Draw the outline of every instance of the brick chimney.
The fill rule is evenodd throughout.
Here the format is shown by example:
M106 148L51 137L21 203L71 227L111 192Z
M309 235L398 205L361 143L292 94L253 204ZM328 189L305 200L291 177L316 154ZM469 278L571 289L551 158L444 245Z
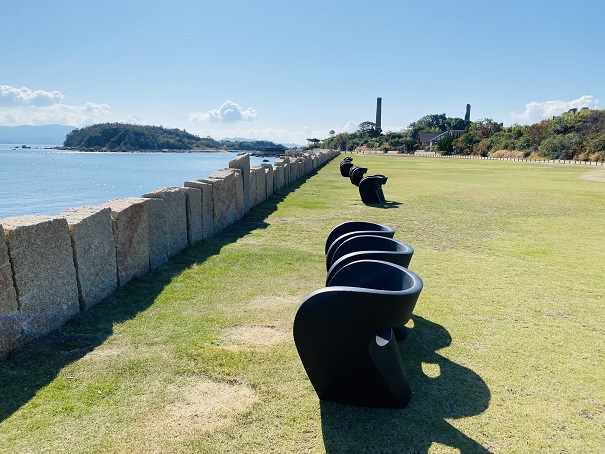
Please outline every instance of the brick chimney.
M376 113L376 122L375 120L376 127L381 129L381 112L382 98L380 97L377 98Z

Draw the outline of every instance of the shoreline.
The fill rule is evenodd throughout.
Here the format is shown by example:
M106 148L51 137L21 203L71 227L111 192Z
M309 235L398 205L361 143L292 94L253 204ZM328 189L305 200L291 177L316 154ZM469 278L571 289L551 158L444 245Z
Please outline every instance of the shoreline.
M287 155L287 150L276 152L257 150L246 150L236 149L232 150L223 148L219 149L148 149L126 150L112 150L105 148L95 148L73 147L55 146L57 147L49 147L44 149L52 149L62 151L67 151L87 153L176 153L180 154L187 153L245 153L259 157L267 157L265 156L276 157Z

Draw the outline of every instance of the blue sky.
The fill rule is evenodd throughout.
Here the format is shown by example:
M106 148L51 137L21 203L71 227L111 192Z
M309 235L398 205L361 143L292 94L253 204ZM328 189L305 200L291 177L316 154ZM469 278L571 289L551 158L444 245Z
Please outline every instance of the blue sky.
M307 137L327 138L329 130L353 131L360 122L374 119L377 96L383 98L382 128L399 131L426 114L444 113L452 117L464 117L466 103L472 104L471 119L489 118L505 124L529 124L575 107L603 108L605 101L605 26L605 3L600 0L425 1L335 1L239 0L147 2L124 0L84 1L0 0L2 13L0 32L0 125L59 124L80 126L107 121L133 122L180 128L202 136L259 138L282 142L305 143Z

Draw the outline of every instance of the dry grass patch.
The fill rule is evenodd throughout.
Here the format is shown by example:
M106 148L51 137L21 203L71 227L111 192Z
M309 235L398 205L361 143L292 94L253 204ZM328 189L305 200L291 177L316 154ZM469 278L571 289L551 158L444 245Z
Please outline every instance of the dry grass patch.
M605 170L594 170L596 171L589 172L580 176L583 179L592 181L605 182Z
M225 348L236 350L247 348L270 347L284 343L292 339L291 333L280 330L276 325L271 324L260 326L240 326L228 329L225 333L224 339L224 343L227 344Z
M301 298L291 296L283 297L285 296L269 295L262 295L252 300L247 306L253 309L269 309L285 307L291 305L296 305L300 304Z
M126 350L120 347L112 347L104 348L103 346L99 346L91 351L89 353L82 357L81 361L101 361L106 359L110 359L112 360L125 354Z
M257 393L249 387L241 384L231 384L205 381L200 383L178 388L173 391L175 395L174 402L158 413L154 414L152 419L148 421L148 430L152 433L160 434L164 437L169 434L174 438L213 430L227 426L232 423L237 416L246 412L259 400Z
M544 317L551 318L559 318L568 320L572 318L571 314L567 312L562 311L558 311L546 310L545 311L541 311L541 313Z

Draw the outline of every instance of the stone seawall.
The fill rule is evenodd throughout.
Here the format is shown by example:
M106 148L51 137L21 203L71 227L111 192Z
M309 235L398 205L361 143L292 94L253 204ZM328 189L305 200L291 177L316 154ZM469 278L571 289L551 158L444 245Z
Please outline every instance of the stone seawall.
M137 198L116 199L95 207L74 208L56 216L33 215L13 217L0 220L0 359L30 340L55 330L82 311L94 306L130 281L164 264L174 255L189 246L214 235L240 219L253 207L288 185L337 156L339 152L332 150L316 150L298 157L279 158L274 163L251 168L249 154L240 154L229 163L229 168L216 171L210 177L184 183L183 187L162 188Z

